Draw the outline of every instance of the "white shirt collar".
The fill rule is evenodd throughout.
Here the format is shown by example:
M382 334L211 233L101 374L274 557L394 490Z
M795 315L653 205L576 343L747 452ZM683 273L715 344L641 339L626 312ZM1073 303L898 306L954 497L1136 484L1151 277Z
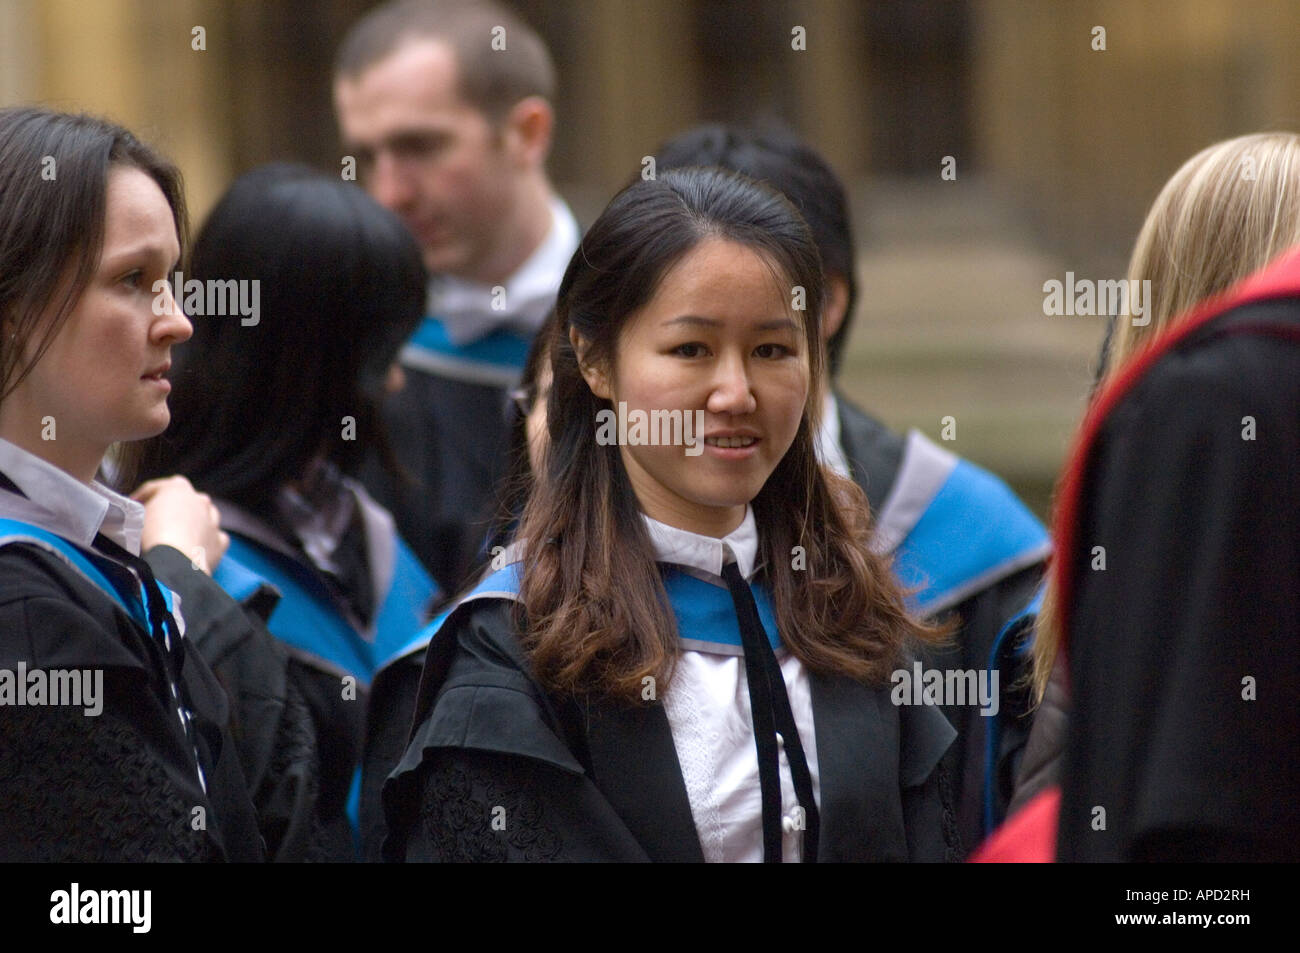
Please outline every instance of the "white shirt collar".
M441 320L451 341L458 346L464 346L500 328L531 334L539 328L552 308L561 278L580 240L580 229L567 204L556 195L550 199L551 225L542 242L504 283L504 308L494 309L493 287L450 275L435 276L430 282L429 313Z
M657 560L692 567L716 576L721 576L724 564L732 560L727 556L728 551L733 555L744 578L750 579L754 573L758 550L758 535L752 507L747 505L745 518L737 529L721 539L695 533L667 525L642 513L655 551Z
M0 438L0 470L25 494L31 505L17 508L29 522L39 513L47 518L41 521L42 527L88 548L92 547L96 534L101 532L134 555L139 555L144 515L143 505L110 489L97 481L86 484L52 464L6 440Z
M839 475L846 478L852 478L841 443L841 429L837 401L829 386L825 392L822 420L817 439L817 452L819 460L824 466L828 466Z

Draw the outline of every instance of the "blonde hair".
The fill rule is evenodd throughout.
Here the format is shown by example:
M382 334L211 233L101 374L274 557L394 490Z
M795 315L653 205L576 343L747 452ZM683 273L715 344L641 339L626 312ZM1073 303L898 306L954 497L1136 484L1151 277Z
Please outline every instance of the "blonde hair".
M1127 277L1131 289L1134 281L1150 281L1150 294L1144 294L1149 321L1135 326L1131 296L1119 317L1109 346L1103 383L1113 379L1135 355L1156 339L1159 333L1202 301L1225 291L1300 242L1300 134L1275 132L1246 135L1209 146L1185 162L1160 191L1144 221L1131 256ZM1049 579L1035 637L1033 684L1036 699L1042 700L1060 642L1060 613L1055 586Z
M1133 250L1127 276L1130 282L1150 280L1149 323L1134 325L1130 313L1120 315L1110 348L1107 371L1108 379L1174 319L1189 312L1194 305L1224 291L1300 242L1300 135L1289 133L1258 133L1227 140L1208 147L1189 159L1164 186L1150 209Z

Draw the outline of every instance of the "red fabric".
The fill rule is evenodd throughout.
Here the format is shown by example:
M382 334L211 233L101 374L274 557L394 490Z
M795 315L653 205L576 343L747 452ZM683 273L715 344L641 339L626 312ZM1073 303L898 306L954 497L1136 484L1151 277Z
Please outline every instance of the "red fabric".
M1060 787L1052 786L1039 793L992 834L968 861L972 863L1052 863L1055 859L1056 839L1061 796Z

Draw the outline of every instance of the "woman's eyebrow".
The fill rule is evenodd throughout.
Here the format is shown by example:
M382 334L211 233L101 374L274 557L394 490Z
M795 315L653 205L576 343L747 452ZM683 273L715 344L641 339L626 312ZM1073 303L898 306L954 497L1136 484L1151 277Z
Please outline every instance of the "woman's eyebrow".
M682 324L715 328L720 326L724 323L717 319L693 315L684 315L663 322L664 327ZM755 330L761 331L782 330L799 331L799 326L789 318L775 318L756 325Z
M104 257L104 263L116 263L142 257L155 258L162 258L168 253L161 245L150 243L145 243L132 246Z

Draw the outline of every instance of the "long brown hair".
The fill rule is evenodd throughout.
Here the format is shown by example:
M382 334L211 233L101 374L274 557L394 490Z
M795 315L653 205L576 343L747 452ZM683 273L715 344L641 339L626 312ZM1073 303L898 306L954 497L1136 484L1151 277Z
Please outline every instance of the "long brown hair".
M549 340L553 380L547 407L549 443L525 507L518 536L528 544L522 575L520 626L537 677L551 690L638 698L646 675L666 686L678 651L678 634L637 500L617 447L597 444L593 422L610 403L595 396L583 376L569 335L572 328L587 342L586 363L611 367L621 332L631 314L649 301L666 271L705 238L723 238L761 253L785 282L806 289L803 329L810 366L810 392L794 442L751 504L759 528L761 561L784 645L811 670L879 684L887 681L909 636L930 639L936 632L912 620L886 562L868 548L869 520L865 498L856 485L821 469L815 449L824 361L820 333L823 280L817 249L805 224L784 196L746 177L716 169L687 168L635 183L616 196L585 236L562 281Z

